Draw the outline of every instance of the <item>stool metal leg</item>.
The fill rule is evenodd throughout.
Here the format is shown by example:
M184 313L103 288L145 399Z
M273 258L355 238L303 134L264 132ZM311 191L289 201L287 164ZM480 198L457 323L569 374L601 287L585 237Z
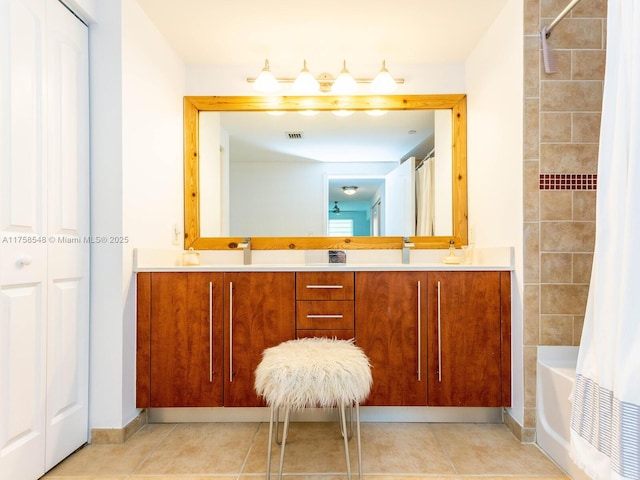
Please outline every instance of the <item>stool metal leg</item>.
M345 407L344 403L339 406L341 421L341 432L343 437L346 460L347 478L349 480L351 480L351 470L350 463L349 448L348 444L349 440L346 425Z
M270 416L269 431L268 442L267 463L266 476L266 480L270 480L271 460L272 447L273 439L273 429L274 419L276 416L276 412L278 409L278 407L271 406ZM276 439L277 437L277 429L276 431Z
M285 409L285 415L283 431L282 436L280 458L279 471L278 480L282 480L283 468L285 452L286 442L288 434L291 409L288 405Z
M362 462L361 443L360 424L360 420L359 403L355 402L356 424L357 445L358 463L358 472L359 480L362 480Z
M280 408L276 408L275 419L275 440L278 445L281 445L282 443L279 433L279 424L280 424L279 420L279 416Z

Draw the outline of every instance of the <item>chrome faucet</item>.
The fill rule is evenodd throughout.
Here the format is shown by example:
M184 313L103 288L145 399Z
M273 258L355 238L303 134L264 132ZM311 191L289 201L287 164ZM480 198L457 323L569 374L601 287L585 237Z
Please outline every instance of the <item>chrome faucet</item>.
M403 237L402 250L402 263L405 264L410 264L410 249L416 245L414 243L410 241L409 237Z
M244 265L250 265L252 261L251 248L251 239L249 238L245 238L243 242L239 242L236 247L243 250L243 261Z

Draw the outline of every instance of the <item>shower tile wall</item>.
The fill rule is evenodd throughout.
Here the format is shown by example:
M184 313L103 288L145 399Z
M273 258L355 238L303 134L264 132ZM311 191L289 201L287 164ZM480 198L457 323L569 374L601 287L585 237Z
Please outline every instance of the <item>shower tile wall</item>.
M579 345L588 291L595 232L595 204L598 143L605 60L606 18L607 0L582 0L564 20L557 25L548 41L555 54L558 73L545 74L539 35L541 27L549 24L571 0L524 0L525 63L524 68L524 221L524 299L525 411L522 441L533 441L535 432L536 345Z

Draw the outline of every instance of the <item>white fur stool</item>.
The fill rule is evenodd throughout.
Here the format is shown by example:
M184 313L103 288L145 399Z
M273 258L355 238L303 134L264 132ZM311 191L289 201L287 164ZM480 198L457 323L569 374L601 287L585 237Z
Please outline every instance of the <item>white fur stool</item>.
M267 480L270 478L271 450L273 439L273 425L280 407L285 409L284 427L282 436L279 472L279 480L282 476L285 449L291 411L308 407L339 408L347 466L347 477L351 480L351 472L346 424L345 407L355 406L359 478L362 479L359 405L368 395L371 389L372 379L369 360L361 349L353 344L353 340L342 340L323 338L303 338L285 342L264 351L262 360L255 372L255 389L271 408L267 465Z

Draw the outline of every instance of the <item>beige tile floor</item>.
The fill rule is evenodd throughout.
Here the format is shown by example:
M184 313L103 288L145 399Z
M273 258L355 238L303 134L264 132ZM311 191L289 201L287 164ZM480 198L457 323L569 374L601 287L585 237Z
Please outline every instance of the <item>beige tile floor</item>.
M182 423L178 424L148 424L122 445L88 445L75 453L42 478L53 480L255 480L265 478L268 423ZM364 477L368 480L414 480L421 478L432 480L501 479L566 479L562 471L533 444L521 444L503 424L362 423L362 452ZM333 480L346 478L343 445L337 423L292 423L286 449L285 474L290 480ZM352 472L358 473L355 438L350 441ZM277 472L280 447L274 446L271 471Z

